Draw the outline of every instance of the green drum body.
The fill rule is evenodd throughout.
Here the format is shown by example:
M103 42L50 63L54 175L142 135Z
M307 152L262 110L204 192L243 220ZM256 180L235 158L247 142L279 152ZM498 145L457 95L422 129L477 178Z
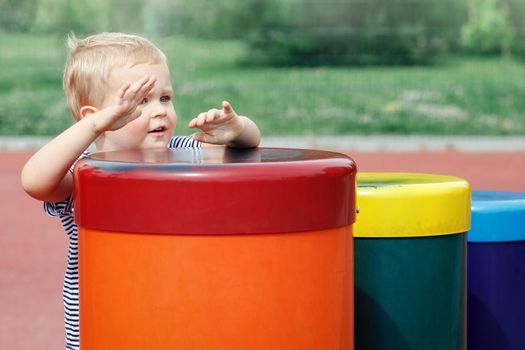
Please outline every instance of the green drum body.
M355 232L355 329L356 349L371 350L423 349L428 350L466 350L466 233L470 224L470 190L467 182L456 177L422 174L386 173L363 173L358 176L357 204L359 209Z

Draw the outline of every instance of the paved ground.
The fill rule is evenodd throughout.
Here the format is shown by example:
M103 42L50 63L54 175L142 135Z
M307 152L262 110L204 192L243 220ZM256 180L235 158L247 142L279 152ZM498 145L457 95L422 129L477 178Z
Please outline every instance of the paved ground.
M0 237L0 349L18 350L33 349L64 349L63 313L61 302L61 287L64 270L67 245L66 238L57 220L48 217L43 213L41 204L24 195L19 183L19 171L30 154L26 152L7 153L0 153L0 226L2 231ZM423 172L455 175L468 179L474 189L485 189L518 191L525 192L525 151L497 152L459 152L449 151L427 152L378 152L346 151L357 163L360 171L380 171Z

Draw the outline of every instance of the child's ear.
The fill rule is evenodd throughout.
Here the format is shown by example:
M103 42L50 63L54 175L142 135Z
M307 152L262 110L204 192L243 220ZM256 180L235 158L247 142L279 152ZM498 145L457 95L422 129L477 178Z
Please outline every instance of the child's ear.
M88 115L92 113L95 113L99 110L95 107L91 106L82 106L79 113L81 119Z

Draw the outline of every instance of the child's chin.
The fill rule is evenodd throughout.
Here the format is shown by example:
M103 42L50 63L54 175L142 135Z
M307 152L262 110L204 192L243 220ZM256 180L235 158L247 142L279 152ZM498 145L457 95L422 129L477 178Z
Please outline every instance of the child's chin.
M145 148L166 147L167 146L169 139L168 139L165 137L156 137L155 139L149 140L144 144Z

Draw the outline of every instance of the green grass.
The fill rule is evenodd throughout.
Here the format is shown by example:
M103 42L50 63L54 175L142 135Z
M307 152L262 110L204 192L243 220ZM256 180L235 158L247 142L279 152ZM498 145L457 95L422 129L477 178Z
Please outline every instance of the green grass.
M237 64L244 56L246 48L237 42L207 41L176 37L155 40L169 57L176 97L174 103L180 118L177 134L189 134L186 125L190 118L210 108L219 106L222 100L228 99L238 112L249 116L256 121L265 135L386 134L442 134L525 135L525 65L517 61L492 58L457 57L449 59L441 66L425 67L387 67L281 68L242 67ZM6 35L0 34L0 135L54 135L72 123L61 87L61 76L66 50L63 38L48 36Z

